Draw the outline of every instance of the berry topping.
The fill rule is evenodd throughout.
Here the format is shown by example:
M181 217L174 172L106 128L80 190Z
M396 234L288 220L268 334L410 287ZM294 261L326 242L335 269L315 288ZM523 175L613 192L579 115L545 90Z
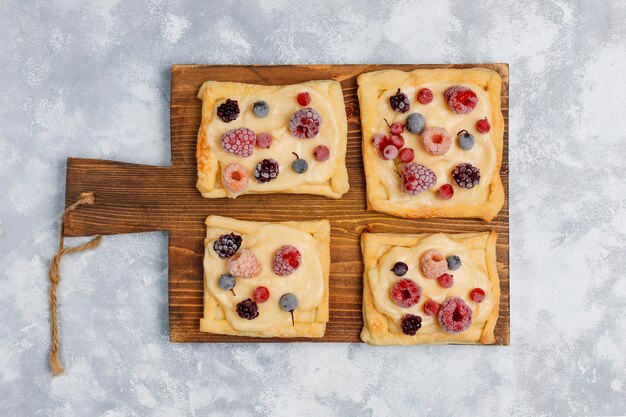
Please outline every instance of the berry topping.
M237 100L227 99L224 103L220 104L217 109L217 115L223 122L228 123L236 119L240 112Z
M226 166L222 175L222 182L225 187L229 190L234 193L239 193L246 189L250 181L250 177L246 169L240 165L236 163L231 163Z
M418 303L420 299L422 290L420 286L416 284L413 280L407 278L397 281L391 290L391 295L394 302L399 306L405 308L409 308Z
M408 97L398 89L395 95L390 96L389 101L392 108L395 112L403 113L407 112L410 108L410 103Z
M254 132L249 129L244 127L232 130L231 130L223 134L221 138L221 146L229 153L244 157L252 155L254 151L254 147L257 138Z
M489 122L486 117L482 119L481 119L476 122L476 129L479 133L484 134L488 133L489 132L491 127Z
M265 101L262 100L255 102L252 109L255 116L260 117L258 118L263 118L267 116L269 112L269 107L268 105Z
M443 255L438 250L434 249L430 249L423 254L421 258L420 263L421 269L423 274L426 278L433 279L437 278L443 274L447 272L447 263Z
M460 298L456 297L445 300L442 304L438 314L440 324L445 332L450 333L457 333L465 331L470 327L472 320L472 309Z
M418 91L417 95L417 99L420 103L424 105L429 104L432 100L433 98L433 94L431 90L427 88L423 88Z
M408 131L413 134L419 134L424 130L425 126L425 118L419 113L411 113L407 118L406 126Z
M421 321L422 321L421 317L411 314L406 314L401 321L401 326L402 330L405 335L414 336L421 327Z
M299 268L301 261L301 255L297 248L293 246L289 245L284 245L277 251L274 257L273 262L273 269L276 274L281 276L285 276L290 274Z
M316 161L322 162L328 160L330 154L329 149L329 148L324 145L319 145L317 146L316 146L313 152L313 156Z
M225 259L230 257L234 255L239 249L242 243L242 237L232 232L229 234L220 235L218 239L214 243L213 248L216 252L220 258Z
M384 134L380 133L377 134L376 134L372 137L372 141L375 147L376 147L381 151L389 144L389 140L388 139Z
M406 164L403 169L403 188L406 193L412 195L416 195L434 186L437 180L436 174L431 169L419 164L411 162Z
M303 106L307 106L311 101L311 97L309 93L307 92L302 92L297 95L297 101L299 105Z
M235 296L234 288L236 284L235 278L230 274L223 274L219 277L218 282L218 287L223 290L226 291L231 291Z
M440 198L444 200L448 200L452 198L454 194L454 191L452 185L448 184L443 184L438 190L438 194Z
M239 316L244 319L251 320L257 318L259 314L258 310L258 306L256 302L249 298L248 298L237 304L236 310Z
M475 288L470 291L470 295L469 296L472 301L476 303L481 303L485 298L485 293L483 289L479 288Z
M480 169L476 167L469 163L460 163L452 172L452 176L455 181L459 187L470 189L479 184L480 178Z
M267 301L268 300L270 296L270 292L267 288L263 286L258 286L253 292L253 298L255 302L259 303L263 303Z
M396 276L404 276L408 271L408 267L406 263L402 262L396 262L391 270L393 271Z
M413 149L409 148L403 148L399 153L400 160L403 162L408 163L413 161L415 156Z
M459 114L466 114L471 112L476 106L478 102L478 97L471 89L461 86L452 86L445 91L444 96L450 108L455 112Z
M391 134L390 141L391 145L395 146L398 150L402 148L403 147L405 142L403 137L400 135L393 134L392 136Z
M273 138L271 134L267 133L261 133L257 135L256 145L260 148L270 148L273 142Z
M296 157L296 161L295 159L292 163L292 168L296 173L300 174L305 173L308 169L308 164L306 160L302 159L294 152L292 152Z
M467 130L462 130L457 133L457 137L458 143L460 148L464 150L469 150L473 148L475 141L475 140L474 136L470 134Z
M430 153L434 155L442 155L446 153L449 149L451 145L451 137L447 130L443 128L439 127L429 127L424 130L421 135L423 144L425 149Z
M298 299L295 294L289 293L285 293L287 294L282 295L279 301L279 304L282 310L291 313L292 325L295 325L293 311L298 307L299 303Z
M438 277L438 282L441 287L446 288L450 288L453 286L454 282L453 276L447 273L445 273Z
M303 139L309 139L315 137L319 132L321 122L321 118L317 111L309 107L297 111L291 116L289 126L290 132L296 137Z
M260 261L252 251L244 249L235 254L235 255L228 260L227 265L229 272L236 277L251 278L258 276L262 269Z
M438 312L441 306L440 304L433 300L427 300L423 305L423 310L426 315L431 316L435 316Z
M389 124L386 119L384 119L387 125L390 129L391 133L395 135L400 135L404 130L404 126L403 124L399 122L395 122L390 125Z
M396 158L398 155L398 148L393 145L387 145L383 150L382 154L384 158L388 160L392 160Z
M456 270L460 268L462 264L461 259L459 256L455 255L451 255L446 258L448 269L452 270Z
M279 166L277 160L271 159L264 159L258 163L256 167L253 175L257 180L258 182L263 183L269 182L277 177L279 173Z

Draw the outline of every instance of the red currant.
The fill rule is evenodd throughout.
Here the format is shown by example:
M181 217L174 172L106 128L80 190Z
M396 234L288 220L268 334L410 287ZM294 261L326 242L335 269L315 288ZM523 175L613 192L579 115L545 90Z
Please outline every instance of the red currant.
M452 198L454 194L454 190L451 184L443 184L438 190L438 194L440 198L444 200L448 200Z
M433 98L433 94L431 90L427 88L420 89L417 95L417 99L420 103L425 105L430 103L431 102Z
M452 287L454 283L453 276L449 274L445 273L438 277L438 279L439 285L444 288L448 288Z
M484 134L488 133L489 132L491 127L489 122L486 117L482 119L481 119L476 122L476 128L479 133Z
M399 156L401 161L407 163L408 163L413 161L415 156L413 149L409 148L404 148L400 151Z
M480 288L475 288L470 291L470 299L475 302L478 303L482 302L485 298L485 291Z
M297 102L302 106L307 106L311 101L311 97L309 93L307 92L302 92L297 95Z
M254 301L258 303L262 303L266 302L269 298L270 297L270 293L268 289L267 288L263 286L258 286L253 292L253 297Z

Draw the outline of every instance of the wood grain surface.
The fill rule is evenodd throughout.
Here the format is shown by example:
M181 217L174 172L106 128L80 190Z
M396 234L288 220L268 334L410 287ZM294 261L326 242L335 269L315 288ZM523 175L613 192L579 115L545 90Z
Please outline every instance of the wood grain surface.
M287 341L360 342L359 334L362 327L361 305L363 268L360 250L360 234L364 231L405 233L460 232L496 230L498 234L497 253L502 292L500 303L500 315L496 328L496 344L509 345L509 267L508 170L508 64L470 65L322 65L300 66L221 66L173 65L171 76L171 167L158 167L100 160L69 158L67 162L66 206L78 199L81 192L93 191L97 202L92 206L84 206L70 214L64 230L64 236L131 233L161 230L169 231L169 311L170 341L175 342L282 342ZM361 137L356 78L360 73L390 68L409 70L420 68L465 68L477 66L490 68L499 72L503 79L502 106L505 122L505 148L501 173L507 198L504 208L496 219L489 223L471 219L402 219L366 210L365 181L361 153ZM334 79L342 83L349 123L347 161L351 190L338 201L318 196L292 195L245 195L235 199L204 199L196 189L196 139L201 117L201 102L195 97L200 86L205 80L232 81L263 84L291 84L315 79ZM203 314L203 273L202 269L204 220L210 213L248 220L279 221L329 218L332 228L330 290L330 318L324 339L266 339L215 335L199 332L199 320Z

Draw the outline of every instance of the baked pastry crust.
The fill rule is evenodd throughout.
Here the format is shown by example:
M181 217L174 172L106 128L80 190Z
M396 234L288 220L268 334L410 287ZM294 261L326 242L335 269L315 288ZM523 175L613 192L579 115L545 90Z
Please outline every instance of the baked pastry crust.
M202 119L198 134L196 155L197 161L197 187L204 198L213 198L234 197L245 194L266 194L273 193L312 194L321 195L332 198L339 198L349 190L348 176L345 161L347 141L347 121L342 89L338 82L329 80L320 80L285 86L279 85L271 86L231 82L206 81L201 87L198 93L198 98L202 100ZM317 93L327 101L329 108L328 112L336 120L337 130L337 149L331 149L331 157L335 162L335 168L330 177L322 182L317 182L313 179L294 187L292 182L285 189L257 190L245 190L236 196L229 192L222 184L220 163L213 146L219 146L219 138L210 138L207 132L210 125L216 121L216 107L226 98L241 98L250 95L269 95L286 88L296 91L309 91ZM281 125L286 127L289 123L289 118L292 114L287 111L284 115L284 121ZM272 145L273 149L282 145L280 141ZM295 103L295 96L290 97ZM291 157L291 148L288 153ZM276 132L270 132L273 136ZM315 103L311 104L315 108Z
M504 191L502 181L499 174L502 162L503 148L504 120L501 110L501 92L502 80L499 74L492 70L481 68L472 68L468 69L419 69L408 72L396 70L385 70L362 74L358 78L358 93L363 137L362 146L364 165L366 175L368 208L384 213L407 218L458 217L474 217L489 221L496 217L504 203ZM404 202L392 201L382 182L379 164L380 158L370 140L377 131L377 123L383 117L379 115L380 93L408 82L415 86L434 81L444 81L452 84L471 84L484 88L488 96L491 114L487 116L491 125L490 136L496 151L497 159L494 174L489 185L488 200L483 204L462 204L439 206L420 205L415 202Z
M310 311L301 311L297 308L294 312L295 325L290 321L259 331L242 331L235 329L227 319L223 309L207 288L207 271L205 265L204 272L204 316L200 321L200 331L219 334L242 336L263 337L299 337L314 338L323 337L329 317L329 282L330 260L330 225L329 220L273 222L273 223L244 221L226 217L210 215L205 222L207 229L207 237L205 241L205 258L215 238L209 238L212 231L218 234L234 232L244 234L254 233L257 228L265 224L283 225L309 233L315 240L319 254L319 260L323 274L323 294L321 303L314 309Z
M474 329L473 325L466 331L454 334L446 333L442 331L432 334L422 334L418 333L414 336L409 336L402 333L395 333L390 331L388 317L377 310L373 299L373 295L369 277L370 271L375 270L381 257L393 246L412 247L432 234L400 234L364 233L361 238L361 246L364 265L364 275L363 310L364 326L361 333L361 339L365 342L372 345L405 345L428 344L493 344L495 340L494 330L499 315L500 283L497 270L496 253L496 245L497 235L495 231L490 232L453 234L445 234L448 238L474 249L484 249L486 270L492 287L491 294L495 301L492 309L482 329ZM428 297L428 293L421 296Z

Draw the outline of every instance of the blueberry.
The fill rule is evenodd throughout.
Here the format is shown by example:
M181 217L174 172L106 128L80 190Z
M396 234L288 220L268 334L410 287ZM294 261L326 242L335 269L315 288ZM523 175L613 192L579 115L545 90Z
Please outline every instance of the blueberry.
M301 174L307 171L308 169L308 164L306 160L299 158L299 156L294 152L292 153L296 156L296 160L292 162L292 169L297 173Z
M463 131L458 132L458 142L461 149L465 150L469 150L473 148L475 141L474 136L465 130L461 130Z
M446 259L448 265L448 269L452 270L456 270L460 268L462 264L460 257L456 255L451 255L446 258Z
M408 271L408 267L406 263L402 262L396 262L393 267L392 270L396 276L404 276Z
M285 293L287 294L282 295L279 301L279 302L281 309L287 312L291 312L295 310L298 306L299 303L297 298L294 294L290 293Z
M269 108L268 104L264 101L261 100L256 102L253 105L253 113L258 117L263 118L267 116L269 112Z
M406 123L406 128L410 133L417 134L421 133L425 127L425 120L423 116L419 113L413 113L408 116Z
M235 278L230 274L223 274L219 277L218 284L219 288L225 291L227 291L232 290L235 286Z

